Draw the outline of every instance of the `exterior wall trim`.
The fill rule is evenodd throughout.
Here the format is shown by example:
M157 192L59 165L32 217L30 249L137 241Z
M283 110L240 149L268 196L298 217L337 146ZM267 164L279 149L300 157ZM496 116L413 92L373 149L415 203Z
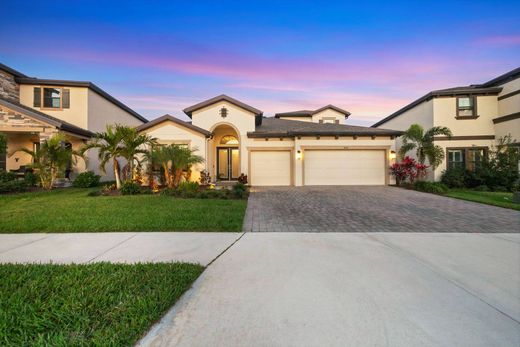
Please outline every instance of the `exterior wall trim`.
M467 140L493 140L495 139L495 135L470 135L466 136L462 136L442 137L434 137L434 141L446 141Z
M511 120L518 119L520 118L520 112L517 112L515 113L503 116L493 119L493 123L496 124L503 123L501 122L506 122ZM520 90L518 91L519 93L520 91Z
M510 93L500 96L498 98L499 101L514 96L518 94L520 94L520 89L515 91L514 91Z

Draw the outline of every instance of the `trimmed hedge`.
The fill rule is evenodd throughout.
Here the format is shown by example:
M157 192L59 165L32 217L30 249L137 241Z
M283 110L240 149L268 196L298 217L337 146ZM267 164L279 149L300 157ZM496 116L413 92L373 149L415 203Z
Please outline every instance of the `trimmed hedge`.
M429 193L438 194L446 194L449 190L449 188L444 184L440 182L418 181L414 183L413 188L416 190Z

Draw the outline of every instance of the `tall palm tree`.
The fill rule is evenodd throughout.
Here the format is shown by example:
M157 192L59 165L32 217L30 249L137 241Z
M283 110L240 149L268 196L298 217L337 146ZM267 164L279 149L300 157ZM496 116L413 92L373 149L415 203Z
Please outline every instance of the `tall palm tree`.
M120 170L120 164L118 160L119 157L123 157L124 148L122 144L124 133L125 135L125 126L116 124L117 125L107 125L105 132L96 133L93 139L82 148L82 153L94 148L98 149L98 157L100 161L99 169L106 174L106 166L108 162L112 161L117 190L120 189L121 185Z
M20 148L14 151L11 156L16 152L21 151L33 156L33 163L31 166L37 170L40 178L41 184L44 189L52 189L55 181L59 174L65 170L71 162L76 163L77 158L83 158L83 153L73 150L71 146L66 146L67 138L63 133L59 133L42 142L37 150L33 151L26 148Z
M173 144L172 145L162 146L158 146L154 148L149 155L148 161L151 163L156 163L162 166L166 183L169 188L173 188L177 187L187 171L195 164L204 162L204 160L201 156L193 154L197 151L197 147L191 149L185 146Z
M412 150L416 150L416 154L418 161L424 165L426 158L433 169L434 169L440 165L444 159L444 150L439 146L434 144L434 136L441 135L446 135L449 139L452 135L450 128L437 126L429 129L425 132L423 127L418 124L412 124L405 132L402 136L402 145L399 151L400 156L404 157L407 152Z
M136 162L139 166L141 162L140 157L144 157L148 152L147 146L153 147L156 143L156 139L146 134L139 134L136 128L124 126L119 126L118 131L121 131L121 150L120 155L127 160L127 170L124 170L124 176L125 180L129 176L133 178Z

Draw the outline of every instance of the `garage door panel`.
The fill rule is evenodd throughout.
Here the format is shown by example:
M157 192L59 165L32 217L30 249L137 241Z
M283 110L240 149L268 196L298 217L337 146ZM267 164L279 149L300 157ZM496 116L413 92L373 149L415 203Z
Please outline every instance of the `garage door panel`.
M291 185L291 151L251 151L251 184L254 186L286 186Z
M385 150L306 150L304 156L304 185L384 185L386 172L385 167Z

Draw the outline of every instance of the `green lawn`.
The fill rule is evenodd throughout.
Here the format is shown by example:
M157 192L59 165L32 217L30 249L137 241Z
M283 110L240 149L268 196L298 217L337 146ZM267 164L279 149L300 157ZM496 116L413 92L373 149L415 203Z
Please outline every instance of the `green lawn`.
M247 200L185 199L179 199L168 196L150 195L118 196L87 196L89 189L69 188L47 192L30 193L7 195L0 195L0 233L51 232L98 232L121 231L241 231Z
M0 346L129 346L134 344L178 299L190 286L203 270L203 266L181 263L143 264L130 265L100 263L85 265L44 265L34 264L28 265L6 264L0 266Z
M444 195L451 197L471 201L492 205L511 209L520 210L520 204L512 203L512 198L513 194L508 192L486 192L467 190L457 190L453 189Z

